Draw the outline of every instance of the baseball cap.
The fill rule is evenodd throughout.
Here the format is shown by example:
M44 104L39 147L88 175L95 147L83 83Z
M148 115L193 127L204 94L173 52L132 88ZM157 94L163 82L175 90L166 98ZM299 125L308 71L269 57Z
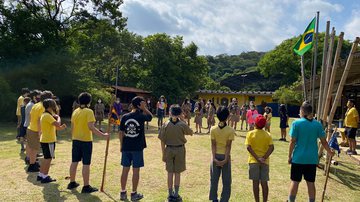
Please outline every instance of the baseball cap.
M255 124L257 127L261 129L265 127L266 123L266 120L264 116L260 115L258 115L255 120Z

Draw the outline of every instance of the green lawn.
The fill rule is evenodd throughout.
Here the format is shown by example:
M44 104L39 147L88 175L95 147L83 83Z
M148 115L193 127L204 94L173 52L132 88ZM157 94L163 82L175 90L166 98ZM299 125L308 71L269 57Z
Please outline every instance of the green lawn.
M69 167L71 160L71 148L70 129L60 133L56 149L56 156L49 173L57 182L44 185L36 181L36 173L26 173L26 167L23 160L23 154L19 154L20 146L15 139L15 124L0 123L0 156L1 160L0 171L0 201L119 201L121 167L120 166L120 146L117 134L113 134L110 143L105 189L106 193L99 192L89 195L79 193L82 187L73 192L66 189L68 182L65 178L68 174ZM211 155L209 135L202 135L188 136L187 151L187 169L182 175L180 193L185 201L207 201L209 189L209 166ZM161 157L160 143L157 137L156 118L151 123L151 128L146 132L148 148L145 149L145 166L141 171L141 177L138 191L143 193L145 197L142 201L164 201L167 195L166 174ZM340 165L331 167L331 173L326 194L326 201L341 201L352 202L359 201L360 193L360 167L351 159L342 153L339 158L335 157ZM275 150L271 157L270 164L269 201L285 201L288 195L289 175L290 167L287 163L288 143L278 141L280 131L278 127L279 119L273 117L272 134L275 146ZM252 184L248 177L247 153L244 143L245 132L237 131L237 136L232 148L232 176L233 180L232 187L231 201L253 201ZM106 141L95 136L90 184L99 188L101 181ZM317 189L317 199L320 200L325 178L322 170L318 170L316 183ZM306 184L302 182L299 189L297 201L307 201L307 195ZM81 164L78 170L77 180L82 186ZM131 191L131 184L129 179L128 191Z

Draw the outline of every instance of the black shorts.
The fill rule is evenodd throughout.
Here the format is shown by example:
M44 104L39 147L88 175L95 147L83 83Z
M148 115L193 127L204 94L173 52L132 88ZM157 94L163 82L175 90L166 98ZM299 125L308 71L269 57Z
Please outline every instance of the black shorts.
M82 161L83 165L90 165L91 163L92 149L93 145L92 142L86 142L77 140L73 140L72 149L72 162L77 162Z
M26 135L27 127L21 126L20 125L19 132L19 137L25 137Z
M298 164L292 163L291 166L291 180L294 181L299 182L302 180L302 176L304 176L304 179L309 182L315 182L316 173L316 169L317 165L315 164Z
M357 128L354 128L346 127L346 133L347 137L351 139L355 139L357 130Z
M44 159L54 159L55 157L55 142L51 143L41 143L40 142L43 153Z

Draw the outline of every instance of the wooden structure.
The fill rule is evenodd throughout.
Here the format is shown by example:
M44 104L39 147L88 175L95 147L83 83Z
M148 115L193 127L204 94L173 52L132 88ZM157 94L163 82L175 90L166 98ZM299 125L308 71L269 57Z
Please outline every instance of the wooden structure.
M111 87L113 90L113 92L116 92L116 97L120 98L120 101L123 106L124 110L128 109L129 104L133 98L137 96L141 96L145 98L145 99L151 97L151 92L140 89L134 87L116 86L111 86Z

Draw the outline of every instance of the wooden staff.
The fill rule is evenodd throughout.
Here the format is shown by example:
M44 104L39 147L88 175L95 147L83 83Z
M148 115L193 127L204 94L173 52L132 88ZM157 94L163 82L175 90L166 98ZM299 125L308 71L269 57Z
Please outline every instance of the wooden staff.
M104 192L105 179L106 175L107 160L109 147L110 136L111 128L111 122L110 120L111 116L112 106L111 104L110 111L108 119L107 132L109 135L107 136L106 143L105 153L104 164L102 178L101 186L100 191L103 192Z
M324 108L320 107L324 105L322 103L323 101L323 93L324 83L326 71L326 64L327 52L329 45L329 40L328 42L329 37L330 23L330 21L327 21L326 28L324 43L323 54L321 70L321 75L319 89L318 93L318 97L317 116L319 121L320 121L322 117L322 109Z
M326 176L323 190L322 195L321 202L325 201L324 200L326 190L327 186L328 178L329 178L329 174L331 163L332 157L331 155L330 159L327 164Z

